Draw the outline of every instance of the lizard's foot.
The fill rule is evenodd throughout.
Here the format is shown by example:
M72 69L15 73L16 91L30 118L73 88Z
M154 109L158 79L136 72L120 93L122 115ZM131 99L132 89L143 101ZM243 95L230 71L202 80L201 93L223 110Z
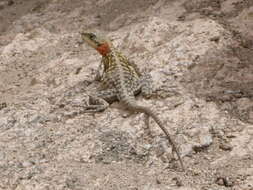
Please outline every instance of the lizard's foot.
M172 154L174 155L174 159L177 160L180 162L181 167L182 171L185 171L184 165L182 159L182 158L179 152L177 147L172 146ZM176 159L175 154L177 155L177 159Z
M86 106L83 108L83 112L86 113L97 112L101 112L105 110L107 108L101 105L88 105L90 106Z
M83 112L88 113L101 112L105 110L110 105L103 99L98 97L90 96L89 97L89 105L83 107Z

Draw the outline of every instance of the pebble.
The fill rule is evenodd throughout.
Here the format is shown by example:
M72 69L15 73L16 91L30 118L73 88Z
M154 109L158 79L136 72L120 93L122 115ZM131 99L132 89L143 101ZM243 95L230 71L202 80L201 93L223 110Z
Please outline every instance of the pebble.
M221 186L230 187L234 186L233 185L233 182L231 178L227 177L219 177L216 179L216 183Z
M219 145L219 148L225 151L230 151L234 148L229 144L227 143L223 143Z
M184 144L180 147L181 149L181 156L183 157L187 156L191 156L193 152L193 145L191 144Z
M207 133L200 136L200 145L203 147L207 147L211 145L213 141L212 137L210 133Z

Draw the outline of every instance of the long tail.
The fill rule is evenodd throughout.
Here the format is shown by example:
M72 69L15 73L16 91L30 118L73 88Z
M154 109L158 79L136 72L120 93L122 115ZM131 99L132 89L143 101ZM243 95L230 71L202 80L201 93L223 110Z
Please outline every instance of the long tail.
M165 134L167 136L168 140L172 146L173 149L176 153L181 166L183 171L185 170L184 167L183 162L180 155L176 145L174 141L168 131L164 126L162 122L157 116L157 115L153 109L143 106L139 105L137 102L134 98L135 97L128 97L121 100L129 109L147 114L147 115L152 117L161 129Z

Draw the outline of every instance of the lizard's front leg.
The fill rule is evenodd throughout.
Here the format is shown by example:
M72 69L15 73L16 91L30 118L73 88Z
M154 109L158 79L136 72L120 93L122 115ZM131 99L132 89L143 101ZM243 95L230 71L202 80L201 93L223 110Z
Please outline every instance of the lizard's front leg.
M102 80L104 73L104 67L102 63L101 62L98 68L97 68L94 80L97 81L102 81Z
M116 92L117 91L113 89L110 89L101 91L96 95L89 95L89 105L88 105L84 107L85 113L98 112L99 112L103 111L109 107L109 104L117 100Z

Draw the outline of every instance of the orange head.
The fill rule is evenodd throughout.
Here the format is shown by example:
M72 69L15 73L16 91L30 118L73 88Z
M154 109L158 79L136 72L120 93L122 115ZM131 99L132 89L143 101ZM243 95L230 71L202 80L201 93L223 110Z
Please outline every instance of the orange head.
M105 56L111 51L109 43L106 40L98 38L95 34L91 33L81 33L82 39L89 45L95 49L103 56Z

